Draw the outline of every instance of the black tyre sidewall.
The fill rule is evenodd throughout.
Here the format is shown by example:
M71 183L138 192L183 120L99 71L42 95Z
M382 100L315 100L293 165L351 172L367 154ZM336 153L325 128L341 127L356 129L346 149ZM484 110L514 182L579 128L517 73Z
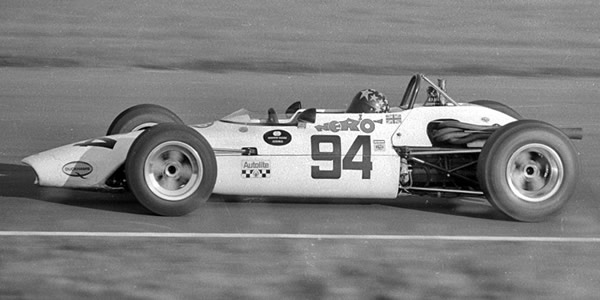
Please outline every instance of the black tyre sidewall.
M574 191L576 185L579 168L579 163L577 155L571 142L562 132L553 126L543 122L531 120L521 120L509 124L501 128L493 134L483 147L478 163L477 174L481 188L492 205L510 217L516 220L530 222L536 222L541 221L557 213L568 200ZM529 202L521 199L510 190L506 176L508 162L510 157L516 150L525 145L536 143L545 145L556 151L562 161L564 173L562 184L559 190L549 199L539 202Z
M159 105L149 104L141 104L129 108L119 114L110 125L107 131L107 135L117 134L131 132L135 128L142 124L149 123L167 123L184 124L182 120L174 113L168 109Z
M187 214L195 210L210 197L216 181L217 169L216 159L212 148L208 142L197 132L188 126L173 124L159 124L143 132L133 143L128 153L125 165L125 169L127 181L129 188L140 203L152 212L159 215L168 216L178 216ZM196 191L191 195L184 199L179 201L171 201L163 199L152 192L149 188L144 175L144 168L145 162L150 152L157 146L168 141L177 141L182 142L191 146L197 151L202 163L202 177L200 185Z

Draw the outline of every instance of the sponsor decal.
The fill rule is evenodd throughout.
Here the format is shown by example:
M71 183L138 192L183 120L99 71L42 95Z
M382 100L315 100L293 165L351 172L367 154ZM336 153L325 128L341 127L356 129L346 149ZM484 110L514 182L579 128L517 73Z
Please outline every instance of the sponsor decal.
M376 152L381 152L385 151L385 140L373 140L373 150Z
M386 123L389 124L401 124L401 115L399 114L389 114L387 115L386 116Z
M281 146L289 144L291 142L292 138L291 134L285 131L281 130L273 130L268 132L263 135L264 141L268 144L275 146Z
M241 174L242 178L269 178L271 174L271 168L270 161L242 161L242 170Z
M90 139L85 141L74 145L74 146L87 147L101 147L111 149L113 149L116 144L117 141L113 139L106 137L102 137L104 138L100 138Z
M370 133L374 131L377 123L380 124L384 124L382 119L377 120L365 119L354 120L356 119L347 118L346 120L338 121L333 121L325 123L321 125L316 125L315 127L319 132L324 131L336 132L343 131L360 131L366 133Z
M85 177L93 172L93 168L89 163L81 161L74 161L64 165L62 168L63 173L69 176L83 178L81 179L85 179Z

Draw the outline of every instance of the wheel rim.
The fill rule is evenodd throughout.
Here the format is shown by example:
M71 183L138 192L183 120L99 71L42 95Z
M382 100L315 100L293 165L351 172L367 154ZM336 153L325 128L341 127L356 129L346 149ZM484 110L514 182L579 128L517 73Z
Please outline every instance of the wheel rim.
M507 180L511 191L521 199L528 202L541 202L553 196L559 189L563 181L564 175L564 170L562 161L556 151L546 145L540 144L530 144L523 146L513 153L509 159L507 166Z
M144 166L144 176L149 189L157 196L165 200L172 201L179 201L185 199L194 193L198 188L202 180L202 174L203 166L199 155L193 147L185 143L177 141L169 141L156 146L149 154L146 159Z

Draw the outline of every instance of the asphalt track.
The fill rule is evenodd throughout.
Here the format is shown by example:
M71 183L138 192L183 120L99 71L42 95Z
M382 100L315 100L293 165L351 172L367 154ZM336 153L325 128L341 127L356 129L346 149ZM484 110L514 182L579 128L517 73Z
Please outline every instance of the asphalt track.
M450 200L424 197L406 197L393 200L245 198L234 200L214 196L198 210L184 217L168 218L151 215L127 193L107 193L35 187L33 171L19 163L22 157L59 145L103 135L112 118L129 106L141 103L155 103L169 107L189 123L204 122L244 107L265 112L270 106L282 111L288 104L301 99L306 107L345 107L355 92L369 86L384 92L393 103L399 99L410 76L369 76L338 74L272 75L245 73L213 73L127 69L3 69L0 73L0 229L0 298L39 298L46 292L58 297L119 297L136 298L191 297L197 293L220 298L339 298L556 298L593 298L599 291L597 270L600 265L600 209L597 199L599 189L597 173L600 169L598 84L596 78L447 77L449 93L459 101L490 99L506 103L528 118L544 120L559 126L583 126L585 139L574 142L579 152L582 167L577 191L561 214L543 223L520 223L509 220L486 204L466 198Z

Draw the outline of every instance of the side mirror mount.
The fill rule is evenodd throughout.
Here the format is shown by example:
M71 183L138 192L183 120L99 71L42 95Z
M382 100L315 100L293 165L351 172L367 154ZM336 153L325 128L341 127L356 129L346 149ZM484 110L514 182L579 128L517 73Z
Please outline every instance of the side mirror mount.
M316 109L314 108L310 108L305 110L298 116L298 122L311 123L315 123L316 121Z

